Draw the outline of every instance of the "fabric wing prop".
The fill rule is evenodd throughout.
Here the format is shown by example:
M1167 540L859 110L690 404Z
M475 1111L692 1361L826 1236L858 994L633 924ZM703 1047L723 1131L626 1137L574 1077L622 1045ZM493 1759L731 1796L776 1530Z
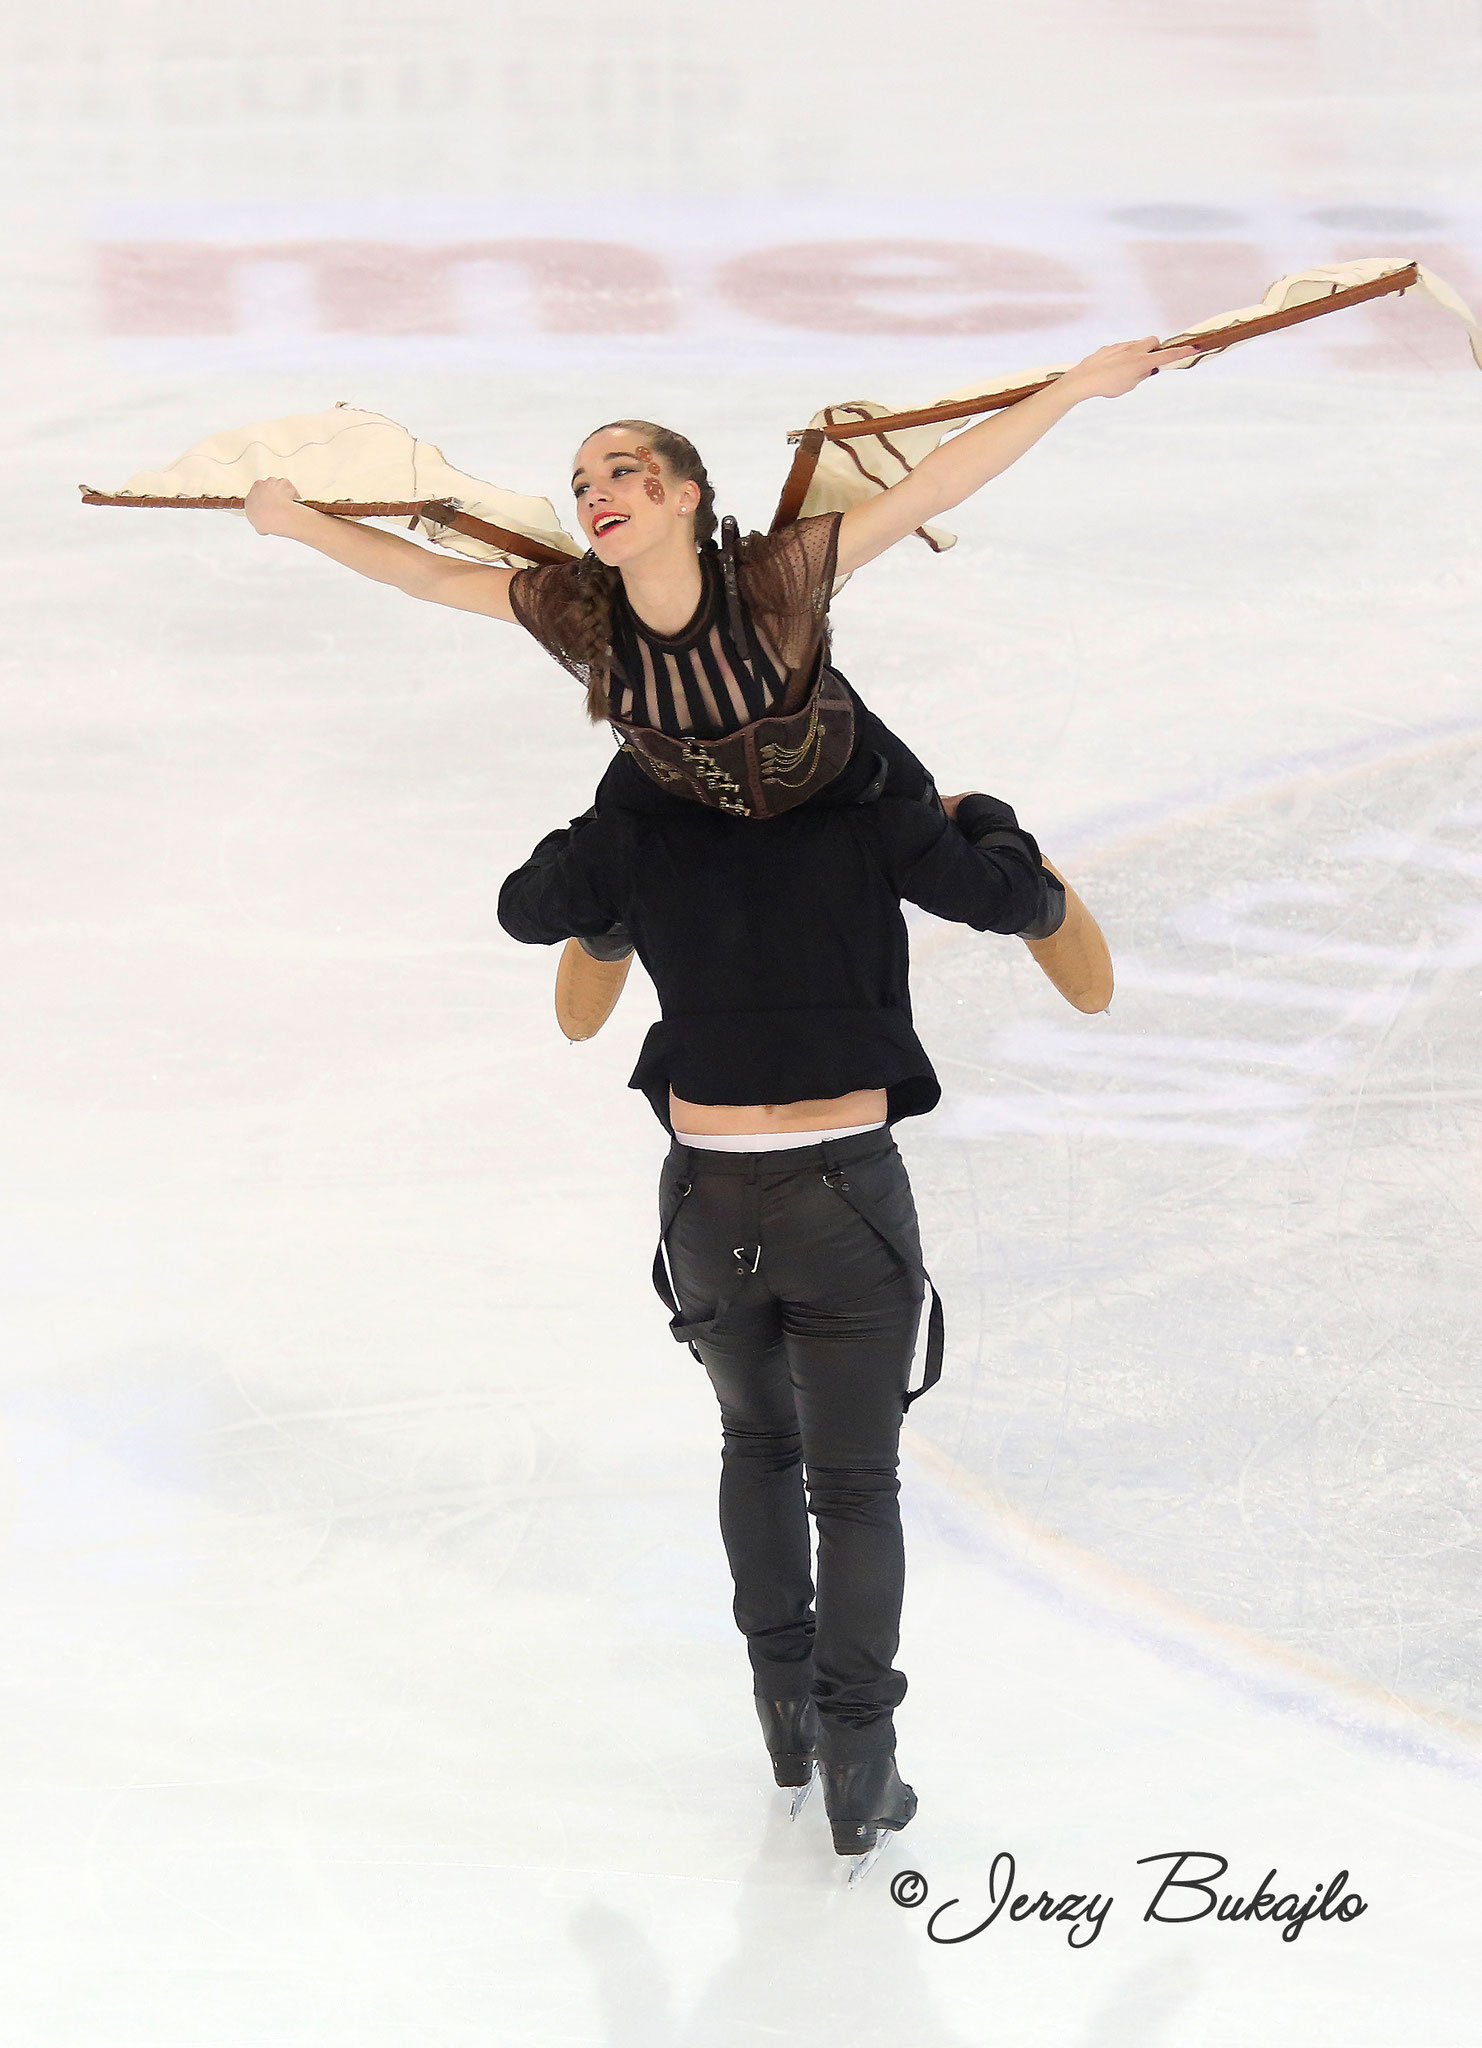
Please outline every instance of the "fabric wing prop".
M901 413L873 401L857 400L825 407L793 439L802 443L773 523L774 529L801 517L850 509L898 481L938 445L949 428L979 413L1000 409L1056 380L1069 364L1015 373L963 387L915 413ZM1482 328L1454 290L1426 267L1392 256L1312 268L1277 279L1259 305L1212 317L1169 338L1165 346L1204 340L1199 355L1168 368L1183 369L1282 326L1392 291L1418 288L1465 325L1474 359L1482 368ZM937 526L925 526L919 533L936 552L953 545L956 537ZM869 421L882 422L879 432L868 431Z
M348 517L410 517L435 543L475 558L510 566L572 559L583 549L560 525L550 501L509 492L456 471L437 449L383 416L341 404L329 413L288 418L214 436L188 451L170 470L135 475L122 493L104 494L83 487L84 502L110 505L239 508L250 484L266 476L288 477L306 503ZM1016 402L1064 374L1062 365L975 384L915 412L899 413L869 400L826 407L793 439L800 444L773 521L774 531L805 515L846 510L891 487L938 445L948 427ZM1202 322L1170 340L1195 342L1201 353L1179 368L1269 331L1379 296L1418 287L1465 324L1477 365L1482 368L1482 330L1452 288L1420 265L1391 259L1369 259L1299 272L1276 281L1259 305ZM1112 994L1112 964L1100 928L1067 884L1070 914L1060 934L1030 946L1039 964L1068 1001L1087 1013L1105 1009ZM584 1039L601 1028L619 995L629 962L598 962L574 942L567 946L557 984L557 1011L567 1038ZM954 544L946 530L924 526L921 534L937 552Z
M136 474L119 494L83 488L83 502L118 506L239 509L247 487L264 476L286 476L312 507L351 517L407 517L439 545L477 559L512 566L569 560L584 553L581 544L563 529L549 500L516 494L457 471L438 450L380 414L341 404L328 413L296 416L219 434L194 446L168 470ZM978 382L915 412L900 413L874 401L859 400L826 407L792 438L800 444L772 524L774 530L804 516L849 509L898 482L938 445L949 427L1027 397L1065 372L1063 364ZM1465 325L1474 358L1482 368L1482 329L1450 285L1422 265L1394 258L1373 258L1297 272L1275 282L1259 305L1206 319L1169 340L1194 342L1201 352L1179 369L1278 328L1389 293L1418 287ZM934 525L919 530L936 552L954 545L954 535Z
M84 488L84 502L118 505L193 505L221 509L238 509L249 485L267 476L286 477L315 508L361 517L409 517L437 544L479 560L513 566L576 558L584 549L563 529L549 500L510 492L456 470L436 446L420 440L386 416L342 404L323 414L294 416L217 434L188 450L167 470L134 475L121 493L105 494Z

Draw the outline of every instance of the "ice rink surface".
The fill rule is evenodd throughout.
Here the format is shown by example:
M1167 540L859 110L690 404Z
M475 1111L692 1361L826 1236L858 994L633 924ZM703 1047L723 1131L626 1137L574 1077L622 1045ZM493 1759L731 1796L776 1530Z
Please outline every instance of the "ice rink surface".
M472 472L556 499L572 446L595 421L647 413L691 433L742 524L765 524L786 464L785 432L831 399L923 402L966 381L1248 304L1282 270L1364 254L1417 255L1482 303L1482 20L1464 0L1055 1L1041 9L517 4L64 5L6 18L7 220L3 1088L4 2037L31 2048L757 2048L768 2042L933 2048L1473 2048L1482 1842L1482 1635L1478 1617L1482 929L1482 384L1459 331L1411 300L1337 317L1081 411L949 523L956 551L894 550L836 602L838 661L945 782L1005 795L1101 916L1120 976L1108 1017L1071 1012L1016 944L916 921L917 1018L947 1090L939 1112L900 1131L948 1314L948 1369L907 1429L903 1762L922 1809L858 1893L844 1891L816 1797L795 1825L768 1780L714 1519L715 1405L647 1288L661 1131L625 1081L655 1002L639 974L599 1040L570 1049L551 1018L552 957L504 940L496 885L543 831L581 809L608 752L558 671L509 628L415 604L225 517L79 510L75 485L114 487L214 430L347 399L390 412ZM1147 1913L1176 1851L1220 1893L1352 1891L1368 1910L1301 1931ZM1003 1889L1113 1901L1090 1931L990 1915Z

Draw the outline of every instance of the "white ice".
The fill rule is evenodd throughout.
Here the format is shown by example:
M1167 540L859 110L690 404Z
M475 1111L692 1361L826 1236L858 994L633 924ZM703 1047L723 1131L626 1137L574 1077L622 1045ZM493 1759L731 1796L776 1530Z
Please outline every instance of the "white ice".
M840 665L944 778L1004 794L1101 913L1122 972L1110 1018L1076 1017L1012 943L915 926L917 1009L948 1091L936 1117L900 1131L949 1312L948 1374L910 1418L902 1761L922 1808L856 1894L844 1890L816 1796L794 1826L761 1752L714 1519L715 1404L647 1288L659 1127L624 1082L655 1003L639 975L601 1038L572 1050L554 1029L551 958L503 939L496 884L545 829L580 810L608 752L556 670L511 630L410 603L224 517L80 510L75 484L114 486L220 427L349 399L401 418L472 472L556 497L573 442L595 421L645 412L690 431L743 522L766 522L794 425L851 395L902 401L1247 302L1284 268L1356 254L1417 254L1482 302L1482 25L1464 0L916 7L498 4L58 6L7 15L4 968L0 981L5 1558L3 2038L31 2048L732 2048L765 2043L1033 2048L1465 2048L1475 2040L1482 1791L1477 1269L1482 384L1457 331L1413 301L1340 317L1076 414L1015 472L954 516L955 553L896 550L838 600ZM1144 1921L1162 1853L1224 1856L1223 1890L1309 1893L1344 1870L1366 1913L1305 1928ZM621 243L662 313L581 324L507 243ZM1089 1947L1037 1922L961 1934L983 1920L1006 1851L1023 1891L1114 1896ZM323 278L350 244L362 277L336 315ZM462 249L443 300L412 251ZM930 1889L910 1910L889 1889L910 1868Z

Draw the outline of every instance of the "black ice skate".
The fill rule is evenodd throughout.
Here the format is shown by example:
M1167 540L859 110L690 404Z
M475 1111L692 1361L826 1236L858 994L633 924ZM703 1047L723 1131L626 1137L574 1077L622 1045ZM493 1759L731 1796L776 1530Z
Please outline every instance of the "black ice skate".
M811 1789L818 1738L817 1714L812 1698L805 1696L775 1701L756 1696L755 1704L773 1766L776 1785L793 1791L791 1814L795 1820Z
M893 1757L848 1763L820 1762L826 1808L837 1854L856 1859L848 1875L851 1886L863 1877L884 1847L887 1834L904 1828L918 1810L915 1791L900 1779Z

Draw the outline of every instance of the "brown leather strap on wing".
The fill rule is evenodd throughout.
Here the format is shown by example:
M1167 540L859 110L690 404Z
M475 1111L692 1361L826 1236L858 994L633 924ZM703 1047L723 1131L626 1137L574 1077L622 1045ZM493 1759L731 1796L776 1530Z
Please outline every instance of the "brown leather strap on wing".
M820 429L807 429L788 437L799 442L769 530L775 532L796 522L800 514L815 472L825 437Z
M473 538L479 539L538 566L573 562L577 556L539 540L493 524L440 501L428 501L419 508L424 518Z

